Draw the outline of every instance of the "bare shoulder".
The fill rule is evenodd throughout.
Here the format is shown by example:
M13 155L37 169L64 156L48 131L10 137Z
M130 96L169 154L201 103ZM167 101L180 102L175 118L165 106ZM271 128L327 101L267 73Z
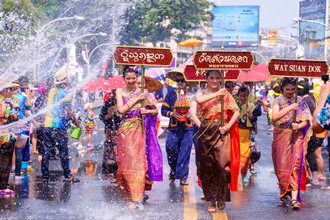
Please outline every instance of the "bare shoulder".
M274 100L273 106L274 105L282 105L283 104L285 100L284 100L283 96L278 96L280 97L276 97Z

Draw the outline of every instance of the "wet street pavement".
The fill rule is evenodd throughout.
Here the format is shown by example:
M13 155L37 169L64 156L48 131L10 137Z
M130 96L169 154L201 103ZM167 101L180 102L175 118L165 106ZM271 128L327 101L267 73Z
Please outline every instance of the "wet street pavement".
M244 185L243 192L232 192L232 202L227 204L225 211L211 214L207 211L208 203L200 199L202 192L197 183L195 160L195 150L192 151L190 169L189 186L181 186L178 180L171 185L168 180L169 168L166 157L165 146L166 135L162 135L159 141L163 150L164 168L164 182L154 182L152 190L148 193L150 198L145 204L143 210L128 211L127 206L127 201L121 197L116 184L110 183L110 179L102 174L102 160L104 136L103 124L98 120L99 130L94 132L92 143L97 147L90 152L85 149L79 152L76 150L77 144L74 139L70 139L70 166L75 174L81 181L80 183L63 183L63 178L59 160L51 161L51 178L48 185L42 183L40 168L40 164L33 155L34 160L32 167L36 171L28 173L20 185L15 185L15 196L11 198L0 198L0 219L137 219L188 219L303 219L330 219L330 190L318 189L310 189L302 193L303 204L300 212L292 211L288 207L284 208L276 207L279 192L276 178L273 169L271 154L272 135L268 131L266 116L262 115L258 122L259 135L258 142L262 155L255 167L258 172L256 176L250 176L250 183ZM327 185L329 176L326 172L327 181ZM325 163L327 170L327 159ZM82 144L86 144L85 139ZM90 166L85 166L88 162Z

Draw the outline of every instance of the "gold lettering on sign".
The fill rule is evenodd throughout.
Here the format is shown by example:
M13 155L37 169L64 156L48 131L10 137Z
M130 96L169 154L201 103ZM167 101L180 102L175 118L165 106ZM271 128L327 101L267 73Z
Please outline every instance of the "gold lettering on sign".
M226 56L220 55L207 55L207 53L202 53L202 54L199 58L199 62L201 63L205 62L206 63L215 63L219 64L226 63L248 63L249 59L248 60L248 56L236 56L230 55Z
M165 58L164 54L153 53L135 52L129 52L129 50L124 50L120 55L122 58L124 62L133 62L131 61L138 62L146 61L149 63L153 63L157 61L158 60L162 60Z
M197 70L195 74L197 76L205 76L206 75L206 71L202 70Z

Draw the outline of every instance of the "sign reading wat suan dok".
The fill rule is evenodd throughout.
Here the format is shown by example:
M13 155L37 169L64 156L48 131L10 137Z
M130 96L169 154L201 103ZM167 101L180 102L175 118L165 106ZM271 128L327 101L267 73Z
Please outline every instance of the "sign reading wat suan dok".
M320 78L322 75L327 74L328 70L328 65L326 61L318 60L303 60L295 59L297 60L283 59L271 59L268 64L267 69L269 73L270 76L279 77L294 77L299 78L297 77L306 78Z

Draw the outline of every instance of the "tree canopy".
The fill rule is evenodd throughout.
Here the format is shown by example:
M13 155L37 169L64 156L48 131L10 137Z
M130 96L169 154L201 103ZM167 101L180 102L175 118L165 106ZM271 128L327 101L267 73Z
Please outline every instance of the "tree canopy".
M207 9L214 4L207 0L142 0L135 5L127 8L123 16L125 24L122 28L120 35L121 35L121 44L134 45L141 43L141 41L155 43L166 38L174 37L177 42L182 41L186 36L186 32L196 29L200 24L208 25L208 22L213 18L213 14Z

